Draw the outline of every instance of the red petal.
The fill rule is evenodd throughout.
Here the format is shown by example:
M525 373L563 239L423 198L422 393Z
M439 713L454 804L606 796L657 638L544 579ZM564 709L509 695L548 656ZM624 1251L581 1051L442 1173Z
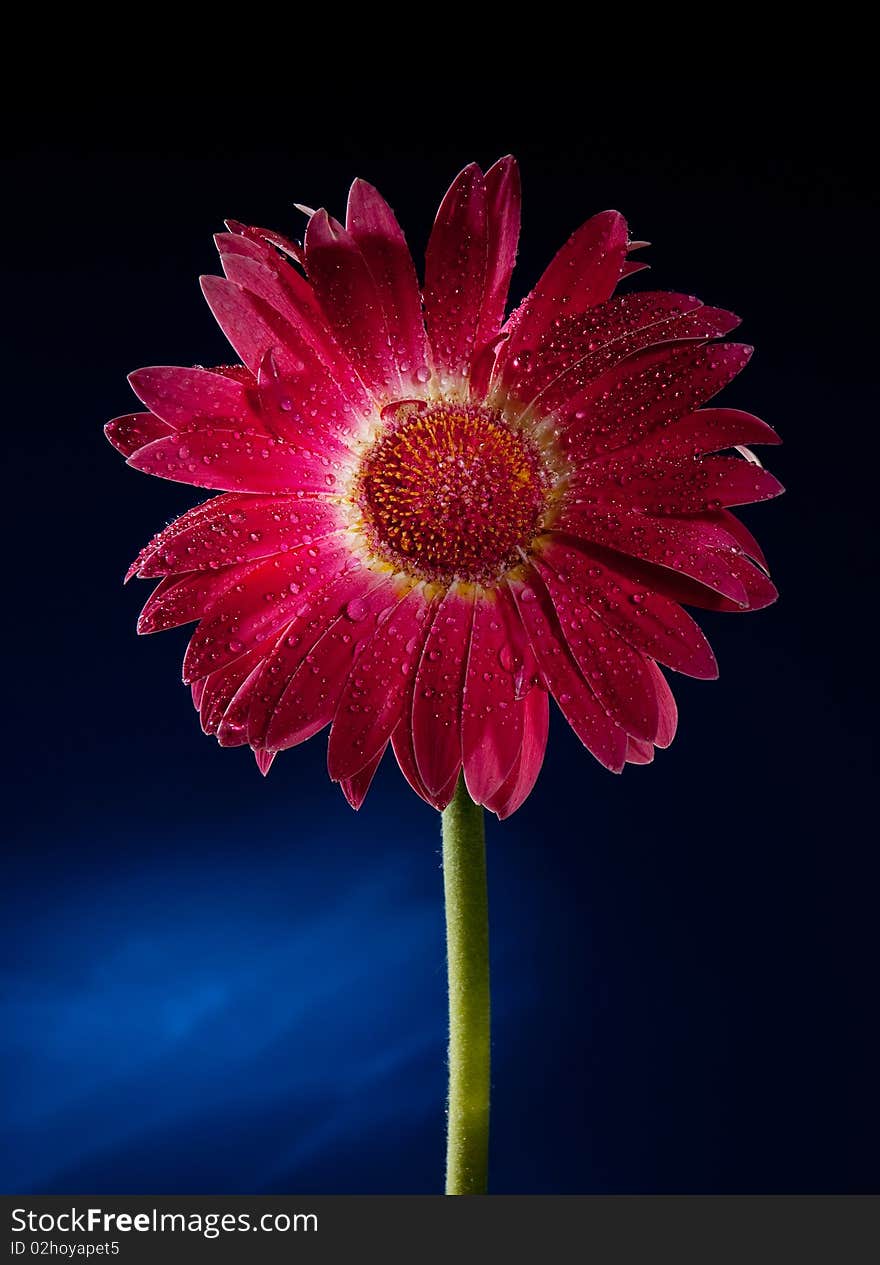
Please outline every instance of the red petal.
M203 687L201 692L199 706L201 724L204 734L216 734L220 726L228 707L242 684L261 660L261 648L253 651L207 676L201 683ZM237 740L227 741L223 745L243 745L246 741L246 735L242 731Z
M742 555L731 553L723 555L730 573L741 586L743 596L736 600L728 598L681 573L621 555L613 558L613 569L626 574L646 588L662 594L677 602L710 610L730 612L742 612L763 607L773 602L778 595L772 583Z
M501 383L503 391L526 404L576 365L584 364L583 384L615 364L646 343L664 343L670 336L668 331L683 315L704 307L697 297L671 292L650 291L634 294L617 296L575 315L560 311L541 337L534 355L518 358L517 365L508 360L504 365Z
M769 572L769 566L765 556L758 542L745 525L728 510L721 510L716 513L706 516L709 521L718 523L732 538L746 554L760 564L764 571Z
M127 459L141 448L170 433L172 428L151 413L136 413L118 417L108 422L103 429L108 441Z
M271 366L272 376L284 384L286 389L278 393L279 400L290 416L275 415L280 422L308 432L313 429L346 442L372 414L374 405L351 362L334 338L308 284L289 268L281 276L249 260L234 257L226 262L227 272L242 286L246 301L272 316L272 328L279 330L288 352L286 359L279 359L273 342L264 352L257 371L261 379L266 379L266 366ZM289 277L297 277L301 291L291 291Z
M685 342L703 341L720 337L730 332L740 324L739 318L725 310L701 306L697 309L675 315L635 331L574 361L566 371L554 377L538 395L531 399L530 410L537 416L568 411L594 381L610 369L644 349L663 347L667 349ZM530 397L534 385L525 393Z
M350 778L340 779L340 786L346 799L352 808L357 811L363 803L372 781L387 748L387 741L378 754L357 774Z
M303 252L300 245L276 231L257 226L247 226L233 220L224 221L230 230L230 236L235 236L237 240L244 241L254 244L266 251L266 244L271 245L299 263L303 262Z
M137 627L138 634L147 634L165 630L200 618L211 610L216 601L238 584L261 564L251 563L213 573L197 573L180 577L168 577L156 586L141 612Z
M191 681L218 669L260 644L268 651L279 630L302 608L308 608L314 591L341 570L349 556L347 547L331 537L329 541L254 564L210 609L191 639L184 662L184 680Z
M547 687L580 740L600 762L612 771L619 772L624 766L627 734L609 717L593 691L583 678L566 645L564 636L553 613L552 605L544 592L528 584L512 581L509 586Z
M626 762L638 765L644 765L652 763L654 758L654 743L648 742L630 737L627 744Z
M677 707L673 695L664 675L657 665L652 663L650 667L652 672L658 705L659 722L656 736L653 741L657 747L666 748L671 744L676 733L678 716Z
M353 567L320 583L307 594L297 609L295 616L276 638L264 664L257 687L250 701L248 720L248 739L254 747L269 745L267 736L277 708L293 676L305 658L349 604L361 602L376 578L367 569Z
M413 747L419 774L429 793L437 795L461 768L461 729L464 679L474 602L462 596L454 589L450 589L440 603L427 636L416 674L412 719Z
M627 232L625 220L616 211L607 211L593 217L574 233L553 259L534 288L514 314L510 321L511 336L498 358L506 381L508 369L517 377L535 360L537 350L547 332L562 311L571 318L610 298L619 279L626 252Z
M487 263L485 289L477 334L477 347L484 346L496 337L501 327L517 251L521 213L521 186L518 166L513 156L506 156L494 164L487 172L485 178L487 201Z
M310 347L316 354L320 345L322 351L330 345L293 306L285 316L267 299L222 277L205 276L201 280L203 292L215 318L244 364L256 375L268 352L272 351L281 374L295 377L309 367L302 352ZM256 286L259 275L267 285L272 284L272 295L281 305L281 294L267 269L260 272L260 266L235 256L238 269L251 264L248 274ZM339 384L345 386L350 397L355 398L358 392L351 367L327 366L336 370L332 375Z
M376 631L364 645L342 693L332 726L328 748L328 770L333 781L351 777L385 745L399 720L420 658L431 608L425 598L424 586L420 584L403 597L383 618Z
M522 710L523 724L523 736L519 759L507 779L486 805L500 820L504 820L519 808L531 792L541 769L546 749L549 727L549 698L544 688L533 688L519 704Z
M284 376L279 372L273 351L267 352L259 371L255 395L261 425L272 435L304 447L328 461L345 459L351 448L352 439L362 428L361 418L351 410L344 394L308 349L304 348L304 370L301 374Z
M641 448L627 459L614 458L585 465L572 482L581 505L591 504L601 509L618 506L655 516L705 514L726 506L754 503L773 498L784 490L778 480L765 469L739 457L710 456L694 457L650 457Z
M625 640L586 603L577 589L537 558L534 564L547 588L568 647L583 676L608 714L628 735L652 742L657 731L658 720L655 694L646 659Z
M198 430L176 431L141 448L128 459L128 464L140 471L170 480L219 491L259 493L326 494L338 492L342 463L325 455L271 436L252 427L237 429L212 424Z
M214 234L214 241L223 262L233 256L242 256L264 265L268 263L270 255L268 244L237 232L230 232Z
M509 775L520 753L522 742L522 708L517 704L513 671L516 660L522 658L522 626L509 607L502 589L490 592L478 591L475 603L463 698L462 741L463 772L469 793L476 803L486 803Z
M282 328L285 340L298 347L303 343L319 358L333 376L344 384L354 377L352 365L334 339L310 282L295 270L285 265L277 258L258 260L238 254L221 253L221 260L228 280L235 283L254 303L255 313L267 313L275 322L273 328ZM283 326L277 326L277 317L282 318Z
M219 496L189 511L156 536L131 567L142 578L151 578L175 572L206 570L272 556L300 546L308 546L340 527L339 509L333 504L323 500L288 497L264 497L229 494Z
M421 395L430 377L428 344L422 313L421 296L415 269L404 235L389 205L373 186L361 180L354 180L349 195L347 213L347 229L360 249L378 289L393 355L404 393Z
M228 376L203 369L172 366L152 366L130 373L128 380L135 393L150 410L174 429L189 428L189 424L197 420L210 420L252 424L255 420L252 415L245 387Z
M738 575L737 557L721 547L726 541L725 535L714 528L680 520L656 519L631 511L599 512L593 507L579 505L575 502L563 508L554 527L586 540L688 576L741 606L745 605L747 597L743 582Z
M267 751L263 749L256 749L254 754L257 765L264 777L266 776L273 763L277 753Z
M403 714L392 736L392 747L400 769L404 777L412 789L427 803L439 811L443 810L452 799L456 788L459 773L458 769L445 787L436 795L431 794L424 785L417 767L413 748L412 721L413 692L411 689L409 696L405 703Z
M737 409L711 408L698 411L646 437L642 442L641 450L645 455L682 456L694 456L742 445L765 444L777 444L782 441L773 429L755 416Z
M305 241L308 274L335 336L348 355L364 383L379 399L386 399L400 393L403 388L393 347L392 337L385 321L383 296L355 239L341 224L330 218L325 210L319 210L309 221Z
M301 743L330 724L337 709L340 696L359 650L373 632L381 614L398 600L398 594L391 582L383 578L377 584L363 577L363 590L346 604L303 658L291 676L284 692L275 708L266 736L266 746L272 749L284 749Z
M750 358L752 349L740 344L705 345L697 346L687 344L681 347L652 349L639 353L601 376L589 385L581 396L569 402L567 414L561 425L561 446L577 468L587 461L641 442L648 432L674 421L693 410L718 392L740 372Z
M435 367L445 393L463 395L475 352L486 279L487 257L487 221L486 188L483 174L474 163L460 173L446 194L438 211L426 252L425 279L425 314Z
M573 546L552 536L542 548L542 557L553 569L575 598L585 603L633 646L679 672L702 679L715 679L718 673L715 657L702 631L680 605L632 578L614 565L614 556L585 545Z

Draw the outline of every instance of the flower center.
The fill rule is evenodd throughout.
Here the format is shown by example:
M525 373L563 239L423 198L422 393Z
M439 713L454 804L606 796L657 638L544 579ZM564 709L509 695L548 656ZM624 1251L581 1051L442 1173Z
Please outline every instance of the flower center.
M454 404L422 405L391 405L391 422L366 454L357 477L355 499L362 512L370 545L382 559L421 578L450 582L453 578L490 583L518 560L518 549L526 547L535 535L546 504L549 479L538 453L525 436L511 429L499 414L480 408Z

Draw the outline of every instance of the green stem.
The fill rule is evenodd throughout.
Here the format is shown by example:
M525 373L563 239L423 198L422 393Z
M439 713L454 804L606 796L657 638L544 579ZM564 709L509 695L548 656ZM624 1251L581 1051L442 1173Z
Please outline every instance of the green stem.
M461 776L454 797L442 816L443 860L446 917L450 1035L446 1195L486 1194L487 1188L490 1084L490 1008L488 911L483 810L471 800Z

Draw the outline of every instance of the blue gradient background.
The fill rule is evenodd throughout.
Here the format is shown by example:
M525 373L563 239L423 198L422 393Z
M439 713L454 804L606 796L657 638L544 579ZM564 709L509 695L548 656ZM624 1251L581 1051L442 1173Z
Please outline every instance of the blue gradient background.
M5 519L17 542L6 568L9 695L0 1056L4 1104L0 1188L9 1192L435 1192L443 1154L445 1001L438 821L387 763L358 817L325 779L323 739L281 758L265 783L249 757L204 740L178 675L186 631L137 641L133 623L148 586L118 584L136 549L200 493L128 472L100 435L100 423L132 406L123 375L143 363L214 363L227 355L194 281L216 267L210 235L225 214L290 230L294 199L341 209L349 179L358 173L383 188L420 251L441 191L464 162L515 150L524 165L525 219L516 298L586 214L616 204L655 245L640 285L687 289L741 312L759 355L724 399L765 416L788 441L770 460L790 494L744 515L766 545L784 599L758 616L702 618L723 669L715 685L674 679L683 720L675 745L650 768L606 775L557 722L538 789L511 822L489 826L494 995L493 1190L522 1193L864 1191L878 1188L877 879L871 763L874 623L861 623L874 591L867 555L875 517L872 398L876 372L857 243L871 238L871 190L843 117L764 101L723 136L710 124L675 131L604 110L584 94L566 132L486 110L441 139L359 114L303 131L216 123L210 112L54 121L51 145L37 131L12 159L19 218L4 257L15 346L5 447L13 451Z

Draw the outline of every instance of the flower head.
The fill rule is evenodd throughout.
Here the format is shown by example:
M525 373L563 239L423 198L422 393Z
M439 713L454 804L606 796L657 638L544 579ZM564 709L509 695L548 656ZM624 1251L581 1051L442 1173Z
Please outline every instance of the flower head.
M460 173L443 200L428 245L423 290L396 218L376 189L358 179L351 188L345 226L321 210L310 214L303 246L275 233L233 222L216 238L226 276L203 278L205 297L241 363L211 368L153 367L131 374L132 388L149 410L110 421L106 435L137 470L220 492L164 529L139 555L129 574L160 579L140 617L139 631L151 632L198 620L183 665L203 727L225 746L250 744L264 773L276 754L330 727L328 770L357 808L389 743L412 788L437 808L448 803L462 769L471 796L504 818L524 802L543 764L551 695L584 745L611 771L649 760L674 737L677 710L660 665L700 678L718 675L712 650L683 605L720 610L757 610L776 598L758 545L728 507L768 499L782 489L743 445L779 442L769 426L739 409L701 408L746 365L750 348L716 341L736 327L738 318L688 295L653 291L613 297L619 281L640 269L622 216L608 211L589 219L563 246L525 301L504 318L519 229L519 180L514 159L504 158L485 174L473 164Z

